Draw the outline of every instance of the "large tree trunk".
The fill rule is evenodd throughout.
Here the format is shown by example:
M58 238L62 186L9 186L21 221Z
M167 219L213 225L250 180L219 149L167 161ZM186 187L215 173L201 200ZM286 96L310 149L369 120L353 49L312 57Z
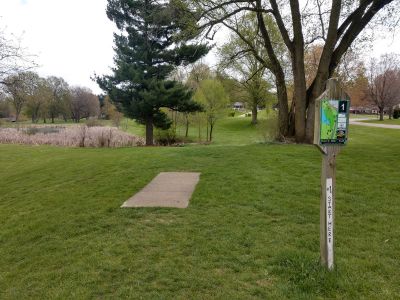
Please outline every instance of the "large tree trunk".
M255 125L256 125L258 120L257 116L258 116L257 104L255 103L253 103L252 110L252 124Z
M295 109L294 113L295 117L295 134L296 142L301 143L305 142L306 124L306 95L305 97L306 92L305 87L303 87L301 83L295 83L294 93ZM296 82L297 81L296 76L295 77L294 81Z
M319 74L320 78L316 78L313 84L307 91L307 96L306 101L307 109L306 116L307 114L306 123L306 132L305 141L312 144L314 136L314 130L315 108L315 102L318 97L324 92L325 87L325 83L328 78L327 74Z
M290 109L288 116L288 134L286 134L290 137L293 137L295 134L295 124L294 126L295 120L295 114L294 116L295 105L294 101L292 98Z
M384 119L384 107L379 107L379 113L380 121L383 121Z
M292 62L292 67L294 79L294 90L295 112L294 110L295 118L295 134L296 142L303 143L305 139L306 123L306 81L305 76L304 53L304 38L302 30L302 23L299 1L289 1L291 10L293 31L293 41L291 54Z
M275 76L276 85L277 89L277 94L279 110L278 120L279 124L279 134L281 139L287 136L289 127L288 116L289 114L287 92L285 78L285 74L281 65L275 53L265 22L262 12L257 12L257 16L258 24L260 31L264 41L264 45L269 57L272 66L266 63L265 67L269 69ZM261 9L262 5L261 0L257 0L256 3L257 8ZM262 59L259 60L262 62Z
M279 74L276 78L277 95L278 101L278 119L279 135L281 139L288 136L289 130L289 114L288 99L287 92L284 75L283 76L283 72L280 77Z
M152 118L148 118L146 121L146 146L152 146L154 145L153 140L153 122Z
M326 83L329 77L331 77L335 68L330 68L332 61L332 56L337 42L338 34L337 30L340 18L340 13L342 5L341 1L333 0L331 5L332 5L327 35L323 51L321 54L320 60L316 76L310 88L306 92L306 102L305 106L307 110L306 124L305 141L308 143L313 143L315 110L315 101L324 91Z
M306 120L306 126L305 139L306 143L312 143L314 138L314 133L315 113L315 100L317 99L307 99L308 101L307 113L305 114L307 115Z
M306 85L304 63L304 50L302 49L300 50L296 49L298 53L295 54L293 59L294 87L294 95L295 109L294 113L295 117L295 134L296 142L301 143L305 142L306 130L306 108L307 104L306 97Z

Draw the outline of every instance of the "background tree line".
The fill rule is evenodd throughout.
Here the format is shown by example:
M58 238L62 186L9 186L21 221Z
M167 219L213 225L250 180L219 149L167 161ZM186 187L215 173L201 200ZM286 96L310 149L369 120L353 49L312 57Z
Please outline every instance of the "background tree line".
M384 115L387 114L389 118L392 118L396 107L400 105L400 60L398 54L390 53L384 54L379 57L375 57L367 59L357 51L353 49L347 52L334 74L340 81L351 98L351 105L355 110L372 109L376 109L379 115L380 120L384 120ZM306 75L307 84L311 84L312 79L318 70L318 64L323 50L321 46L309 47L305 53Z
M43 123L49 122L54 123L56 119L61 119L64 121L72 120L77 123L83 118L100 117L100 104L98 96L94 95L88 88L82 87L71 87L63 78L52 76L46 78L40 77L36 72L28 71L11 75L5 78L4 77L0 99L0 118L12 118L18 123L22 114L31 119L32 123L36 123L43 119Z

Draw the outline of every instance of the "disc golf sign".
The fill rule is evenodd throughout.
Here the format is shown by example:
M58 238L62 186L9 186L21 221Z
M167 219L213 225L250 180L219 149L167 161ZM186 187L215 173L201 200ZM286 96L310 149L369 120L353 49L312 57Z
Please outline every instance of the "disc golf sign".
M343 90L336 79L329 79L327 83L327 87L324 93L316 100L315 105L314 142L323 155L322 163L321 182L320 217L320 258L321 264L325 266L331 271L334 267L334 222L335 210L336 172L336 157L343 146L347 144L348 138L350 99Z
M336 145L342 145L346 144L347 140L347 136L349 121L349 100L344 100L321 99L320 108L320 132L319 145L327 145L331 144Z

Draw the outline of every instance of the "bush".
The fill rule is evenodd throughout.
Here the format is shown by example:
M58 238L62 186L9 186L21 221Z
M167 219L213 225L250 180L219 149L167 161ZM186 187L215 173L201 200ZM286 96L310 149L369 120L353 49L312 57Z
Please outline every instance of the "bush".
M85 123L87 127L99 127L103 126L101 122L96 118L90 118L85 122L87 123Z
M25 115L23 114L20 114L18 120L18 122L16 123L21 123L26 122L31 120ZM16 122L15 118L14 117L12 122Z
M278 140L279 138L279 132L278 119L276 113L270 113L267 119L263 119L259 120L257 127L265 143L266 142L273 142Z
M393 118L395 119L399 119L400 117L400 109L395 109L393 113Z
M111 115L112 124L117 127L119 128L124 115L120 112L116 111Z
M228 114L229 117L234 117L236 113L236 111L232 110L234 111L229 111Z
M183 143L183 139L177 137L176 134L175 130L172 128L165 130L160 129L156 129L155 134L155 141L157 145L166 146L173 145L181 143Z

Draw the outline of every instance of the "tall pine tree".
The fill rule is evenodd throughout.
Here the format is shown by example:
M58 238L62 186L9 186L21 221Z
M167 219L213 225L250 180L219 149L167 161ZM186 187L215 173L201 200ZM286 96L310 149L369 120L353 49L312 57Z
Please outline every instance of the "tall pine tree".
M207 54L210 48L204 44L195 44L186 39L182 39L185 23L185 14L170 1L154 0L108 0L107 15L110 20L116 23L119 33L114 35L116 53L114 58L115 66L112 70L113 74L109 76L97 77L97 81L100 87L108 93L113 101L121 104L125 114L140 123L146 125L146 145L153 145L153 126L165 129L170 127L171 122L166 114L160 109L164 107L179 111L190 112L200 110L201 106L192 100L192 92L182 84L168 79L171 72L178 66L190 64Z

